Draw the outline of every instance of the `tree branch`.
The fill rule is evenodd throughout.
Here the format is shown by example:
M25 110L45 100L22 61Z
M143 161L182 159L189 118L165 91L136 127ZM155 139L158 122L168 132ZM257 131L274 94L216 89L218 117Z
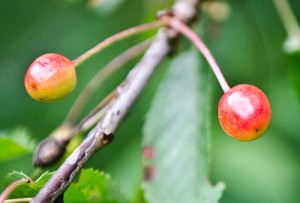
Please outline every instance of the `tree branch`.
M101 148L110 143L112 139L113 134L120 123L139 95L149 79L156 69L161 61L167 56L171 49L170 40L177 35L177 32L169 29L162 29L157 35L155 39L140 61L128 75L125 82L123 83L117 88L118 96L113 99L107 106L107 112L97 125L90 132L85 140L81 144L65 161L47 183L34 198L31 202L34 203L46 203L55 201L67 188L75 176L89 159ZM188 22L193 19L196 13L197 0L177 0L173 8L175 13L183 21Z

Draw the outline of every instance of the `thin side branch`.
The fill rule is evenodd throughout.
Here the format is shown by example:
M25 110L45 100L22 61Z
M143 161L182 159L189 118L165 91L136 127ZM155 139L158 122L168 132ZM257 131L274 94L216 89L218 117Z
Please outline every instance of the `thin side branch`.
M231 89L230 88L223 75L218 64L217 63L210 51L204 43L197 34L193 31L184 23L177 18L175 17L170 17L166 16L161 19L163 22L184 35L191 40L203 55L205 59L206 59L214 73L220 85L224 92L226 92Z
M4 201L4 203L18 203L18 202L22 203L26 202L30 202L33 198L17 198L13 199L9 199Z
M151 40L145 40L145 41L130 48L115 58L98 72L91 80L83 90L78 97L69 112L64 122L74 124L77 119L82 111L82 109L85 105L89 99L90 97L102 83L114 73L121 68L123 64L125 64L145 51L147 47L149 47Z
M23 178L19 180L17 180L9 185L2 193L0 196L0 203L4 202L4 201L10 194L14 189L23 184L31 182L31 180L27 178Z
M289 37L299 36L300 34L300 27L299 27L297 19L293 12L289 3L287 0L273 0L274 5L284 25Z
M73 62L75 65L77 67L89 58L101 50L105 48L113 43L117 41L133 35L140 32L156 28L163 26L163 24L162 23L158 21L153 21L155 22L152 22L136 26L123 31L111 36L98 44L94 47L89 50L80 56L73 60Z

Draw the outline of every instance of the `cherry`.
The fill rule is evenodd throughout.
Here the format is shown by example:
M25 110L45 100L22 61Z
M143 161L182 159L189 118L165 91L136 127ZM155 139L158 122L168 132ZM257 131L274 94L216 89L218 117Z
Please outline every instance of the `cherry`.
M77 80L76 75L74 63L65 57L59 54L53 53L49 53L41 56L36 59L29 67L26 73L25 78L25 87L29 95L34 99L40 101L54 101L62 98L67 95L73 90L76 85Z
M268 126L270 121L271 115L271 110L269 101L265 94L258 88L252 85L246 84L242 84L235 86L226 92L224 94L221 98L218 105L218 115L220 123L225 132L230 136L238 140L243 141L250 141L258 138L264 133Z

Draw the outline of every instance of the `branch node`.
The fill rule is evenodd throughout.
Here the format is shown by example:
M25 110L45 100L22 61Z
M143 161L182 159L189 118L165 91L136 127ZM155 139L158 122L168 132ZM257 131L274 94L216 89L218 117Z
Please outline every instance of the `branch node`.
M100 135L100 139L103 146L110 144L113 140L114 136L113 133L111 133L107 134L103 133Z

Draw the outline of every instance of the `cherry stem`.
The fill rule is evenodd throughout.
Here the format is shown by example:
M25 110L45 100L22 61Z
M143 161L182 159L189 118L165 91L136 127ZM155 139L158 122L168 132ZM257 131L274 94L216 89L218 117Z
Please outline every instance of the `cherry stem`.
M139 25L122 31L116 34L111 36L98 44L94 47L89 50L75 59L73 61L74 65L77 67L81 64L86 60L98 52L102 50L108 46L116 42L117 41L133 35L138 33L144 31L160 27L164 25L161 21L155 21L148 23Z
M185 36L192 41L203 55L209 64L215 75L220 85L224 92L226 92L231 89L230 88L223 75L217 63L211 53L207 47L196 33L192 30L184 23L175 17L174 17L165 16L160 19L162 21Z
M78 97L71 108L64 122L73 125L81 113L83 108L89 99L92 94L98 89L105 80L118 70L125 64L145 51L147 47L149 47L152 40L147 39L143 42L136 45L130 48L110 61L106 66L101 69L96 74L90 81L83 90Z
M15 181L8 186L2 193L0 196L0 203L3 203L4 201L15 188L25 183L28 183L32 181L28 178L22 178L22 179Z
M13 199L9 199L4 201L4 203L14 203L21 202L22 203L26 202L30 202L33 198L17 198Z

